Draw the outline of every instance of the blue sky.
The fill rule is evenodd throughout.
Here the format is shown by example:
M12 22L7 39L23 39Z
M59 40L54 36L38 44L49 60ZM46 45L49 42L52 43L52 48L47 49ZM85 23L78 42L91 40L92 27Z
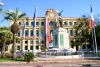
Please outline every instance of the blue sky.
M26 13L28 17L32 17L34 13L35 5L37 5L37 17L41 17L45 16L45 11L50 8L57 9L55 10L61 11L63 8L64 10L62 14L62 16L67 17L81 17L83 14L90 15L90 4L92 4L93 10L93 14L96 15L97 13L100 14L100 4L99 6L100 0L2 0L2 1L4 4L5 5L1 7L0 5L0 9L1 8L4 10L2 11L6 11L10 9L15 10L16 8L20 8L18 9L22 12L25 12ZM5 22L0 22L0 27L1 26L9 26L9 21L3 21ZM0 14L0 21L3 19L3 14Z

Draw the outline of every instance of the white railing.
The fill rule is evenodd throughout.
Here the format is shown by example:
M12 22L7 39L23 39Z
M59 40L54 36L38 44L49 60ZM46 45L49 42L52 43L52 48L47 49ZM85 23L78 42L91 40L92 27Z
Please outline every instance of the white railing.
M83 59L81 60L86 59L92 59L90 60L95 59L100 59L100 50L98 53L97 51L97 55L94 51L80 51L70 52L72 51L68 52L69 51L65 52L45 52L37 53L37 58L38 62L40 58L41 59L40 62L41 60L44 61L42 60L47 61L54 61L55 58L57 61L63 61L69 59ZM39 58L39 59L38 60L38 58Z

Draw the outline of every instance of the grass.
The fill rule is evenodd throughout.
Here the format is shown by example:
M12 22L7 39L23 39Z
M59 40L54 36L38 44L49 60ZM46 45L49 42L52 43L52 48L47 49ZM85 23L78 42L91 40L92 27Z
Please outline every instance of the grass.
M22 58L17 58L17 60L12 60L12 58L0 58L0 62L24 62L24 59Z

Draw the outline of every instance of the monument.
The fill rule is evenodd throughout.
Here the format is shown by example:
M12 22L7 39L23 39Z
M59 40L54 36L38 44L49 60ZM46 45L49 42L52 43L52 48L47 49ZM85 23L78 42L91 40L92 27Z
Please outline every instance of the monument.
M71 47L69 45L69 35L66 29L62 27L64 26L62 20L62 16L61 15L62 11L59 13L58 14L57 20L55 26L56 26L54 30L53 31L53 48L59 48L60 49L67 48Z

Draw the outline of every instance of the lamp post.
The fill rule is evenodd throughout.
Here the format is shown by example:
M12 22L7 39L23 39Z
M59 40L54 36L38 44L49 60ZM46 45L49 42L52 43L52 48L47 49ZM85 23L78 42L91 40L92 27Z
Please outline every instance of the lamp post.
M1 0L0 1L0 5L1 7L5 5L1 2ZM0 12L2 12L2 8L0 8Z
M1 0L0 1L0 6L4 6L4 3L1 2Z

